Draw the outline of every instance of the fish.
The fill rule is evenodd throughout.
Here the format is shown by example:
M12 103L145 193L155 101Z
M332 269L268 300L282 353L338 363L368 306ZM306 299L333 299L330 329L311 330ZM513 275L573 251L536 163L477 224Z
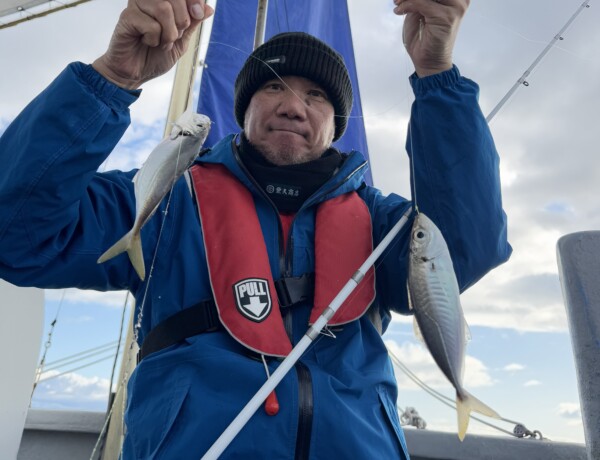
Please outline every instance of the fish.
M211 121L207 116L197 113L189 109L180 116L174 123L171 131L152 151L133 179L136 205L136 211L134 223L131 230L99 257L96 263L103 263L126 251L135 270L142 281L145 279L145 267L140 233L142 228L146 224L156 211L160 203L183 173L189 168L199 153L210 131Z
M437 365L456 390L456 399L458 426L458 436L461 441L465 438L472 410L493 418L501 418L497 412L469 393L463 386L464 362L469 332L460 301L460 292L448 247L441 232L431 219L421 212L418 212L413 223L409 248L409 261L407 285L410 308L414 314L416 335L423 340Z

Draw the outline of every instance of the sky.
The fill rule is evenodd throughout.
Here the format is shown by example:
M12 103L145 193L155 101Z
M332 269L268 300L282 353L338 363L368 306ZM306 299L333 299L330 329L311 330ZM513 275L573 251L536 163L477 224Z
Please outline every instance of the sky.
M579 231L600 229L600 161L596 152L600 94L600 1L592 0L546 57L527 78L528 86L521 86L490 124L501 160L503 201L509 224L509 239L514 251L511 259L460 296L472 338L467 347L465 387L508 419L519 421L554 441L584 442L573 355L556 262L556 241L563 235ZM402 18L392 14L392 0L349 1L361 95L375 185L384 191L410 197L408 163L403 147L412 97L407 79L413 69L401 43ZM492 110L578 8L582 0L563 0L551 3L544 0L473 0L463 22L453 57L462 74L481 85L480 102L484 115ZM96 1L0 31L0 131L71 61L91 62L105 50L124 1ZM59 310L46 358L46 363L117 341L126 297L124 293L103 294L73 290L46 291L44 343ZM87 363L104 358L100 363L59 376L55 375L79 366L75 363L48 371L44 377L56 376L38 385L32 404L34 408L105 410L113 359L105 352L89 358ZM173 72L146 85L139 101L132 108L133 123L103 169L138 167L162 137L173 76ZM384 338L398 358L429 385L453 399L453 391L418 340L414 338L411 321L396 315ZM415 407L431 429L456 432L456 414L420 389L398 370L399 407ZM498 432L473 421L468 432L493 434ZM498 423L504 430L512 430L512 424Z

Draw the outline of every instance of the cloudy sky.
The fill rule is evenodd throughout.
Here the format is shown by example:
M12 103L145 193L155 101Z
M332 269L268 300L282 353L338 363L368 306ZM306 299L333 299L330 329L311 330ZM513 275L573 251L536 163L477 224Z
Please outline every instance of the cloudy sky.
M468 347L465 382L470 390L508 419L517 420L553 439L584 442L570 340L557 271L555 248L558 237L576 231L600 229L600 164L595 147L599 117L600 82L600 2L592 0L548 55L493 120L490 125L500 154L504 203L509 219L509 239L515 251L510 261L491 273L461 297L472 337ZM384 191L409 196L407 161L403 148L411 96L407 78L412 70L401 43L402 19L392 14L391 0L349 0L360 86L375 183ZM472 0L455 49L455 61L463 74L481 84L481 110L488 115L581 4L582 0L563 0L550 3L544 0ZM94 1L66 11L0 31L0 132L39 91L70 61L92 62L105 48L124 1L105 2ZM53 361L118 340L124 293L102 294L68 291L46 293L46 333L60 306L60 312L46 361ZM139 102L131 109L134 123L104 169L138 167L162 135L173 73L147 85ZM104 409L112 360L107 358L99 364L45 381L36 392L33 407ZM409 369L447 396L453 393L419 342L414 339L410 322L397 317L385 337L390 347ZM456 431L455 414L415 386L403 373L398 372L401 407L414 406L432 429ZM483 425L471 423L470 432L495 433ZM79 366L73 363L51 372L50 376ZM99 354L89 358L89 363L107 355ZM511 431L510 424L499 424Z

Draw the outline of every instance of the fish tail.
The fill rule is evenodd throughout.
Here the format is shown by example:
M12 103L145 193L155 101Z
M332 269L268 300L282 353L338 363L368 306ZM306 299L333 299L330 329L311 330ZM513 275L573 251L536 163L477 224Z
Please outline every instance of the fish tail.
M500 419L500 415L494 410L478 399L466 391L462 391L462 395L458 394L456 399L457 405L458 429L458 436L461 442L464 438L469 424L471 411L474 411L490 417Z
M138 275L142 281L145 279L145 267L140 233L139 232L132 236L130 246L127 250L130 260L132 264Z
M139 232L134 233L129 232L118 241L99 257L97 263L102 263L107 261L126 251L133 266L141 280L143 281L145 277L145 268L141 242L141 238Z

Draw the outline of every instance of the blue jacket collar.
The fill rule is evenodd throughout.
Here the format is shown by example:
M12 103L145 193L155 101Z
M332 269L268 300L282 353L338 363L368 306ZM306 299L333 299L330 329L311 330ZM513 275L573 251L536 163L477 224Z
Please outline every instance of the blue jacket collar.
M362 154L357 151L353 151L348 154L342 154L345 160L338 172L314 195L307 201L306 205L312 205L359 188L363 182L363 178L368 166ZM213 163L222 164L226 167L248 188L254 193L258 193L256 186L248 176L242 164L236 151L235 141L236 135L230 134L217 143L212 149L205 152L197 161L203 163Z

